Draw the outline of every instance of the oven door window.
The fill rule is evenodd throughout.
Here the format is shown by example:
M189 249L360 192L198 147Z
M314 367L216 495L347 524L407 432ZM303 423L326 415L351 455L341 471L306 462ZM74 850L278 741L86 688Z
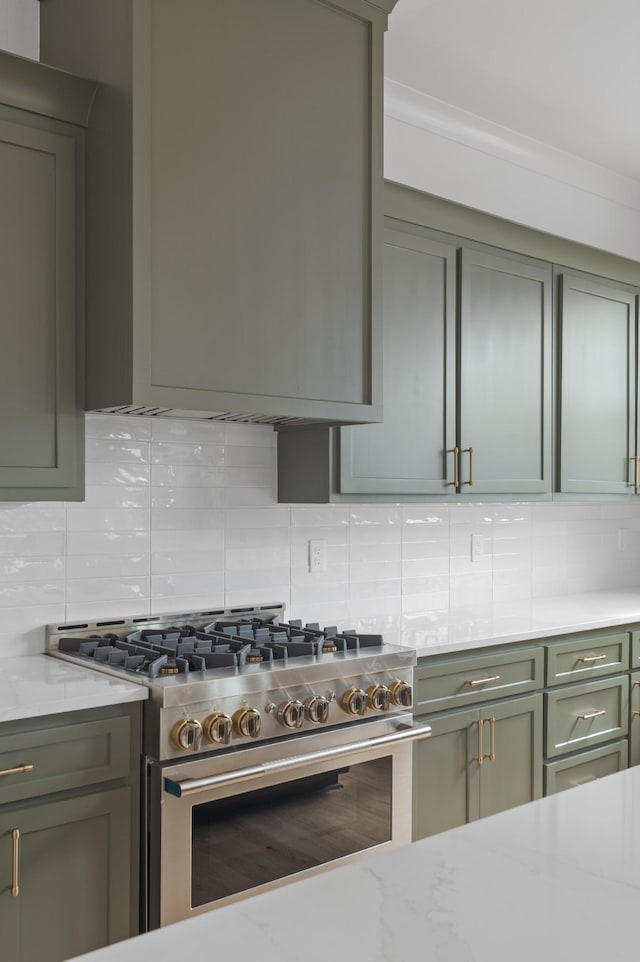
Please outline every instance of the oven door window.
M391 841L392 758L386 756L372 760L195 806L192 810L192 868L191 895L194 908L295 874Z

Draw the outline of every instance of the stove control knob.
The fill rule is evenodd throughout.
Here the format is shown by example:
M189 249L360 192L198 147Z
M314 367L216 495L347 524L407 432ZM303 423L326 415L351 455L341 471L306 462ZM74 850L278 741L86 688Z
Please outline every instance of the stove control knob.
M315 695L306 699L304 705L305 712L307 719L313 723L326 723L328 720L330 702L327 697L320 695Z
M277 711L277 717L279 722L286 727L292 729L297 729L302 727L305 715L305 706L300 700L290 700L279 704Z
M341 700L341 705L344 711L348 714L356 716L361 716L365 714L367 703L367 695L364 690L356 687L352 687L343 694Z
M369 687L367 691L367 701L370 708L378 712L388 711L391 703L391 690L385 685L377 683Z
M391 700L394 705L404 708L412 708L412 687L407 683L400 680L395 680L390 686Z
M246 707L235 712L232 718L233 727L237 735L241 737L247 737L256 738L260 735L261 727L261 718L260 713L256 708Z
M202 724L203 734L208 741L215 744L229 744L232 732L232 719L226 714L220 712L216 712L206 717Z
M199 746L202 733L202 727L198 721L193 719L183 719L174 726L172 733L172 737L175 744L179 749L186 750L196 750Z

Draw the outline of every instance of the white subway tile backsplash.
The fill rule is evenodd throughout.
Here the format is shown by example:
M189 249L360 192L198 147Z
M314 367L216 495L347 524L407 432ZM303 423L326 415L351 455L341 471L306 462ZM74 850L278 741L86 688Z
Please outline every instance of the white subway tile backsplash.
M0 503L0 606L3 612L0 658L17 638L21 652L41 650L45 623L204 609L223 605L284 602L289 617L382 633L388 641L438 640L449 618L472 638L480 636L491 605L501 606L509 618L533 598L608 587L638 585L640 578L640 502L447 503L280 505L276 503L276 434L270 426L92 414L87 416L86 500L82 503ZM325 541L327 565L322 572L309 572L308 541ZM483 537L483 558L471 562L471 534Z

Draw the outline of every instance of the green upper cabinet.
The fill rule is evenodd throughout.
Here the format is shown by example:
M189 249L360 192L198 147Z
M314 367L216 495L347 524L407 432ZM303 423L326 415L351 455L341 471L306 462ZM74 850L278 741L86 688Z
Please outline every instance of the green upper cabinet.
M552 265L487 247L464 244L460 238L387 217L384 238L383 285L383 423L332 430L316 426L282 429L278 440L279 496L282 501L323 501L358 496L478 498L487 495L549 496L552 489Z
M461 490L474 495L495 494L545 494L551 492L552 413L551 409L552 265L527 261L517 257L464 248L461 252L460 283L459 419L458 440Z
M564 493L629 494L637 490L638 468L636 441L637 431L636 380L637 363L636 290L628 286L562 271L559 277L560 330L560 349L559 488Z
M45 0L41 4L41 57L45 62L93 76L100 84L88 133L88 209L87 402L89 409L125 407L255 415L274 420L309 419L348 423L380 420L380 264L382 249L382 129L383 35L394 0L235 0L231 3L168 0Z
M342 429L340 433L340 489L341 493L441 494L446 490L447 450L455 436L455 299L456 247L430 239L408 225L388 219L385 228L383 270L383 393L385 404L383 423Z
M2 302L3 345L0 361L0 500L77 500L83 497L84 459L84 424L82 342L84 318L84 129L95 86L30 61L0 52L0 287Z

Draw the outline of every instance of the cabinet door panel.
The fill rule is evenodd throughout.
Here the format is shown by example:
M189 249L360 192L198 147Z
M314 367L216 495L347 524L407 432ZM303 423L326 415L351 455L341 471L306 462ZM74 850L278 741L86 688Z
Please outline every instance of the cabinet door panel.
M76 482L76 430L79 404L76 395L75 218L75 142L71 137L0 120L0 288L2 292L3 322L7 340L0 355L0 399L4 415L0 421L0 500L20 497L24 500L57 496L54 489L72 488Z
M463 493L542 493L551 491L551 267L464 249L461 253L459 445L463 449L473 448L473 486L462 485ZM470 463L467 455L462 455L461 481L470 481Z
M485 817L542 797L543 725L542 694L537 694L524 698L496 704L482 708L484 752L490 755L485 757L480 777L480 816ZM490 753L493 746L494 750L493 761Z
M461 825L479 817L478 800L478 711L472 710L437 716L429 716L428 722L432 729L431 736L414 744L413 832L413 838L417 839Z
M455 306L456 248L422 237L417 229L388 219L385 234L383 273L383 377L384 423L342 429L340 459L341 474L340 491L344 493L437 494L453 493L453 488L447 486L447 448L454 444Z
M127 937L130 933L130 789L124 788L107 792L2 812L0 816L0 855L6 854L12 830L19 829L19 892L16 898L4 885L0 889L0 931L9 933L10 944L15 943L11 962L59 962Z
M635 295L627 289L580 278L565 272L560 279L561 366L560 373L560 491L567 492L629 494L633 473L630 458L635 455L635 374L636 354Z

